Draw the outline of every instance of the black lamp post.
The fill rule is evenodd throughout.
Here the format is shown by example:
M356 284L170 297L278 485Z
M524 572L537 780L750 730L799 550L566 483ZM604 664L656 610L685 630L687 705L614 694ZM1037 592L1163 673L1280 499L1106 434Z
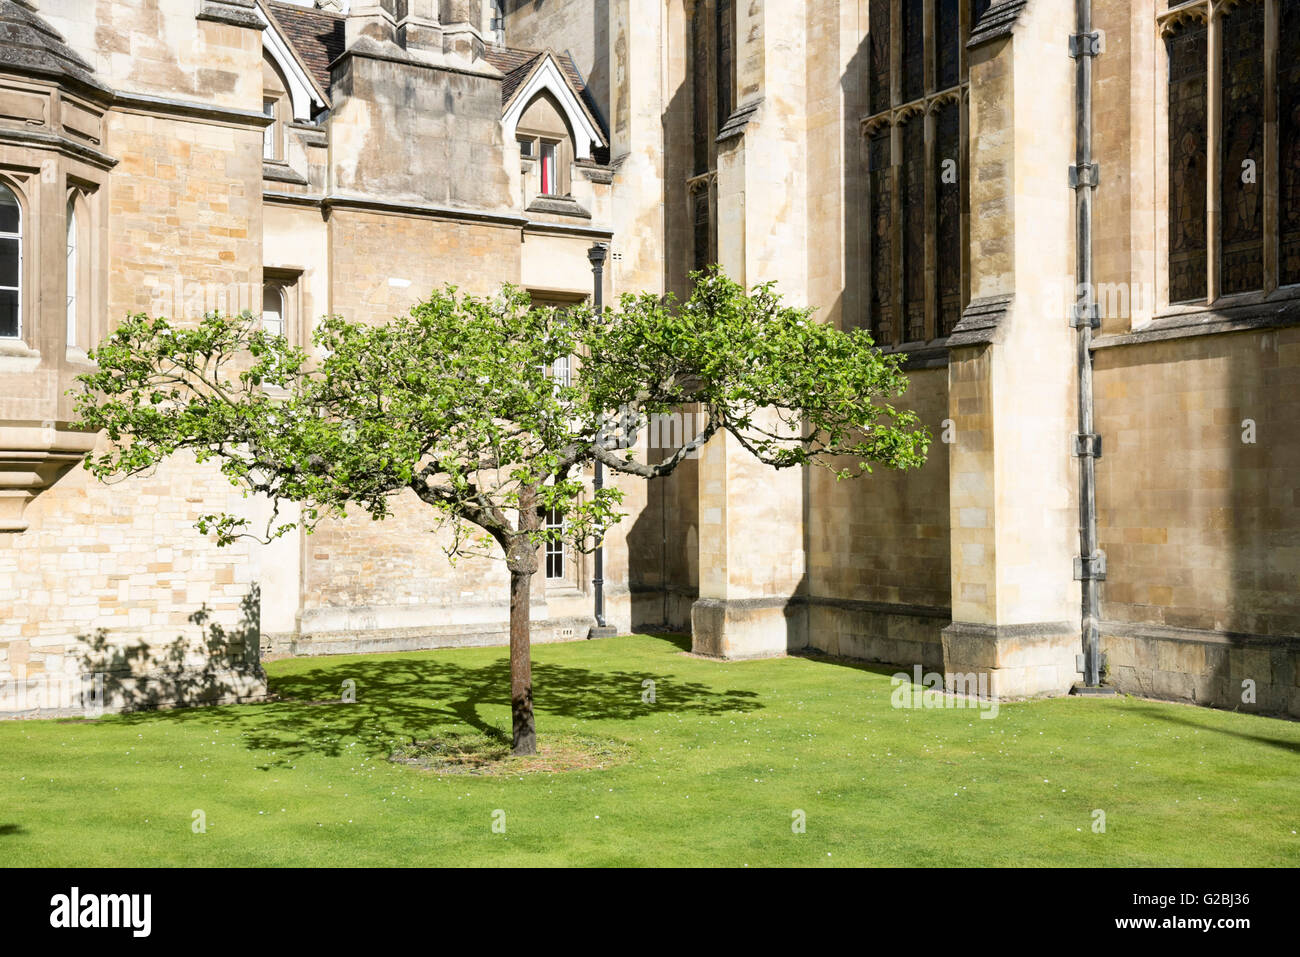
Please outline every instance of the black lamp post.
M591 637L614 635L615 630L607 624L605 616L603 565L603 542L598 544L594 552L594 614L596 621L596 627L592 632ZM608 245L604 243L595 243L588 251L588 257L593 269L594 281L593 306L598 315L603 314L603 272L608 253ZM603 464L597 460L594 467L593 488L598 492L604 486L604 475Z

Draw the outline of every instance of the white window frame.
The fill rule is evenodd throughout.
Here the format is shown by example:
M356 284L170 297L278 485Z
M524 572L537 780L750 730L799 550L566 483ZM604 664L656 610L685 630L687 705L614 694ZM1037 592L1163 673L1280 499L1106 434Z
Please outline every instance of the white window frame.
M565 581L567 573L566 562L567 555L563 540L557 541L548 538L545 543L546 577L547 582L560 581ZM566 522L558 509L553 508L547 511L545 521L545 528L549 531L555 529L563 530Z
M77 214L77 197L75 193L69 196L66 208L66 348L78 348L79 289L80 281L79 256L79 226Z
M0 339L21 340L23 335L23 292L24 264L23 231L25 219L22 200L17 190L4 181L0 181L0 188L8 192L13 197L18 213L17 232L0 232L0 239L17 239L18 256L17 271L17 286L0 286L0 290L17 292L17 327L13 335L0 335Z
M264 98L263 109L264 114L273 122L264 128L263 151L263 160L269 162L280 162L282 158L280 145L282 140L281 127L281 108L279 99L268 97Z
M286 298L284 286L276 282L266 282L264 286L261 319L261 326L264 332L287 337ZM278 320L279 330L270 330L267 325L267 314L266 303L268 296L274 293L279 303Z
M560 142L552 140L541 139L538 159L540 174L539 195L555 197L560 195L559 170Z

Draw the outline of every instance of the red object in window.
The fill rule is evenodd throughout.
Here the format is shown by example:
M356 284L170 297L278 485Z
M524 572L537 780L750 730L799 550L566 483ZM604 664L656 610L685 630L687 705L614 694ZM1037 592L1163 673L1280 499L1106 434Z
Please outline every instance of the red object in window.
M541 177L541 194L546 195L553 195L555 191L555 177L556 155L557 149L555 144L545 143L542 146Z

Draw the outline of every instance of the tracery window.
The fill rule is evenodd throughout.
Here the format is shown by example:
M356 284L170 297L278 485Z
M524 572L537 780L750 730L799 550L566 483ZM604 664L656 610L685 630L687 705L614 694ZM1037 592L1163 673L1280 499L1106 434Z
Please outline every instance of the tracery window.
M869 114L863 121L867 175L869 237L865 250L869 259L866 321L877 344L887 346L947 337L959 320L969 293L964 240L968 230L965 128L968 85L965 42L987 3L976 0L870 0L867 75Z
M1282 286L1300 283L1300 0L1195 0L1167 4L1159 19L1167 57L1167 136L1165 140L1168 202L1168 301L1172 304L1206 304L1228 296L1269 293ZM1276 116L1278 137L1268 136L1268 123Z

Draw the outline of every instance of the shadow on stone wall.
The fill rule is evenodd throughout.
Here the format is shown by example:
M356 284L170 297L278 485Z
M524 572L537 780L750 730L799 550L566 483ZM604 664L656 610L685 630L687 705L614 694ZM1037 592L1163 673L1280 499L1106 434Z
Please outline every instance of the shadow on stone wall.
M255 583L241 601L239 622L229 628L215 620L206 603L188 617L191 624L199 628L199 636L181 635L167 645L140 639L131 644L113 640L105 628L79 637L82 644L81 669L84 675L102 676L102 693L96 688L98 703L105 711L137 711L265 699L266 685L259 658L260 620L260 589Z

